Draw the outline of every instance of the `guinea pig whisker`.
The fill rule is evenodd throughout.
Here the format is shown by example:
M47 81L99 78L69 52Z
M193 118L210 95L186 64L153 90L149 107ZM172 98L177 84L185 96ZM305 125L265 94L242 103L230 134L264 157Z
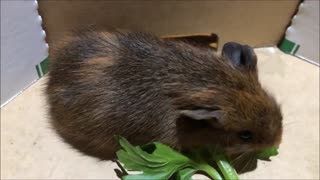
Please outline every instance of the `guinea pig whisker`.
M250 165L253 159L250 155L249 157L249 160L245 162L247 163L242 167L242 169L240 170L240 174L241 173L246 170L247 166Z
M256 159L255 160L254 156L251 156L249 164L248 169L249 170L252 168L253 164L254 163Z
M247 163L243 166L242 167L239 172L239 173L243 173L244 170L247 165L248 161L245 162Z
M237 163L240 158L241 160L241 158L244 154L245 153L241 153L241 154L236 157L236 158L231 161L231 164L236 164Z
M298 121L291 121L283 123L285 126L287 124L298 123Z
M298 123L297 121L293 121L291 122L287 122L282 125L284 126L290 125Z
M233 160L232 159L231 164L236 164L236 163L241 161L242 158L246 157L246 155L250 152L245 152L243 153L238 156Z
M287 130L286 131L295 127L296 126L292 126L292 125L296 125L296 122L290 122L292 123L288 123L283 125L283 129Z

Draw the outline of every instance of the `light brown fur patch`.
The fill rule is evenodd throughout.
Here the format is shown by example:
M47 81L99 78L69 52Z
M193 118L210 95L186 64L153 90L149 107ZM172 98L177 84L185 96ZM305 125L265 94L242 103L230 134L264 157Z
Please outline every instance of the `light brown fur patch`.
M86 61L86 64L91 65L100 65L104 67L109 67L113 65L114 64L114 60L110 57L100 57L96 58L92 58Z

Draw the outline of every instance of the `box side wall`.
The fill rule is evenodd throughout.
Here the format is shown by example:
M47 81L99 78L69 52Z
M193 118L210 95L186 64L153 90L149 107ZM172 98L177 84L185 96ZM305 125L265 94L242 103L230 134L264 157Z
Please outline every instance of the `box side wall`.
M45 41L45 33L42 29L41 24L41 18L38 14L37 8L38 6L37 1L26 1L22 2L18 1L1 1L1 107L27 87L33 82L39 78L35 66L48 56L48 46Z
M40 13L44 19L44 27L48 34L48 40L49 44L63 37L63 35L73 29L77 29L90 25L98 25L107 28L114 27L133 30L143 30L153 32L159 35L186 34L201 33L209 33L213 32L219 35L221 44L227 41L235 41L248 44L254 46L271 46L276 45L283 35L300 1L298 0L283 0L279 1L201 1L201 3L194 1L186 1L182 2L174 1L159 1L155 2L139 1L123 1L119 2L113 1L96 1L93 3L90 1L40 1Z
M281 44L280 49L287 53L297 56L310 62L319 65L320 58L319 51L319 27L320 23L319 21L320 1L306 0L300 4L299 9L297 13L293 18L292 23L286 32L284 41ZM291 42L294 46L288 49L282 48L289 43L286 42Z

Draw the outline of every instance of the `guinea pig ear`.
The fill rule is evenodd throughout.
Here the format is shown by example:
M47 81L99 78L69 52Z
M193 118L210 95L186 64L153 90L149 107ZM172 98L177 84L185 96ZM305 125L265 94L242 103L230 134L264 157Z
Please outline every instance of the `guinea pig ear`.
M191 119L196 120L208 120L215 119L219 122L222 123L223 121L224 114L222 110L217 110L201 109L198 109L194 110L182 110L180 111L180 115L191 118Z
M235 42L229 42L225 44L224 45L222 51L222 55L230 60L234 67L239 68L245 70L256 70L257 62L257 57L254 51L250 46L246 45L242 45Z

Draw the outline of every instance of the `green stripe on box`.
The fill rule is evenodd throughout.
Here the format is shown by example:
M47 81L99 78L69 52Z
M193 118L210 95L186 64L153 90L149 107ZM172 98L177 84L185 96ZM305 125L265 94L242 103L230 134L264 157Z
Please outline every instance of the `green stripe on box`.
M286 53L288 53L294 55L295 55L298 50L300 46L300 45L293 42L287 39L284 39L281 43L279 49Z
M37 73L39 78L40 78L48 72L48 57L46 58L38 64L36 66Z
M296 44L291 41L286 39L285 39L281 42L280 47L280 48L283 52L290 53L291 53L291 52L295 45Z
M48 71L48 58L45 59L41 62L40 63L41 68L43 75L47 73Z
M293 55L295 55L300 47L300 45L296 44L297 45L294 50L293 53Z
M40 69L38 65L36 65L36 68L39 79L41 76Z

